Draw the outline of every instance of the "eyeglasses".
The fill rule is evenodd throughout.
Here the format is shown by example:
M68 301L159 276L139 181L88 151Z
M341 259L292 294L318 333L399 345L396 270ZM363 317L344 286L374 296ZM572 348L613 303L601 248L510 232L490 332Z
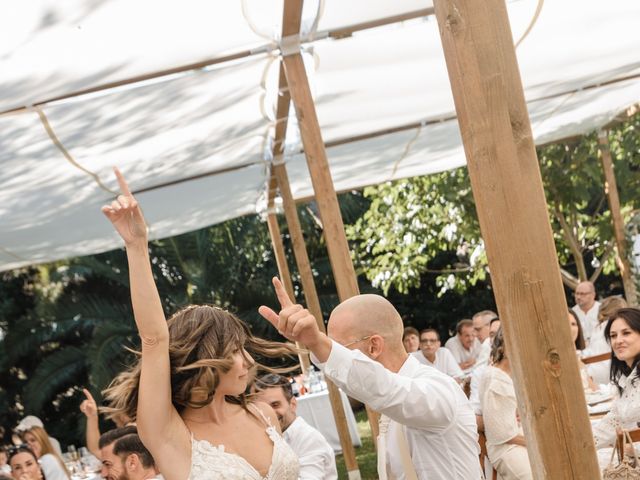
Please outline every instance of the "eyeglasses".
M368 335L359 339L348 343L343 345L344 347L348 347L360 342L363 341L370 339L373 335Z
M426 344L437 343L441 340L435 339L421 339L420 342L422 344Z

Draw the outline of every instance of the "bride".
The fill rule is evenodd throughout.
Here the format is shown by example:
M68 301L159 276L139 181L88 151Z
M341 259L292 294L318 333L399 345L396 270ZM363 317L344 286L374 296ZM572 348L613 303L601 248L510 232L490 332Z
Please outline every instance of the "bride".
M256 363L248 352L270 357L296 354L296 350L290 346L253 337L245 324L229 312L212 306L186 306L166 321L158 292L154 282L148 251L147 228L141 211L121 173L115 170L122 195L101 209L125 242L129 268L131 296L134 314L142 345L140 358L136 366L118 376L107 391L112 414L123 413L136 420L141 439L152 454L163 476L168 480L293 480L298 478L298 462L296 456L280 436L278 418L268 405L249 401L245 396L250 370Z

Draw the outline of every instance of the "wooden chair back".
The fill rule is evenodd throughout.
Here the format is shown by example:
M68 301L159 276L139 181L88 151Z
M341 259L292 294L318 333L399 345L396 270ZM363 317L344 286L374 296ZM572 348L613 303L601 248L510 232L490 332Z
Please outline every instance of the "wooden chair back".
M616 448L618 452L618 458L621 459L623 458L623 434L618 432L616 444ZM632 441L633 442L640 442L640 428L637 429L627 431Z
M607 352L605 353L587 357L581 359L582 361L585 365L604 361L612 359L611 358L611 352Z
M485 458L488 458L487 454L486 445L486 437L483 431L478 431L479 435L478 440L480 447L480 463L483 474L485 471ZM497 473L496 469L492 467L492 480L497 480Z

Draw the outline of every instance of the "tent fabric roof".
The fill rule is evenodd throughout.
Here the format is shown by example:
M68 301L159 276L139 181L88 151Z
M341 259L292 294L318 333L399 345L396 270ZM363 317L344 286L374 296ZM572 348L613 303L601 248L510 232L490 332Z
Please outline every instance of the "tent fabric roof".
M45 129L37 110L29 108L0 116L0 270L117 248L121 244L98 210L116 188L110 166L119 165L140 197L154 239L182 233L263 209L269 173L268 146L274 123L278 62L273 51L282 16L282 0L130 2L107 0L57 2L42 0L31 2L8 1L0 5L0 111L33 105L51 98L195 62L211 63L208 67L45 104L40 107L57 139L77 164L66 159ZM348 38L328 39L325 33L426 9L431 2L413 1L352 0L346 3L328 0L321 3L305 2L303 29L309 30L318 9L322 12L314 37L306 37L305 58L336 189L342 191L404 177L434 173L465 164L437 23L432 15L355 33ZM536 143L543 143L582 134L609 123L619 113L640 100L640 32L640 3L612 0L604 7L594 0L546 2L529 33L516 50ZM295 198L312 197L308 172L292 120L285 155ZM519 40L530 25L539 4L534 0L508 1L513 38ZM239 53L234 60L217 61Z

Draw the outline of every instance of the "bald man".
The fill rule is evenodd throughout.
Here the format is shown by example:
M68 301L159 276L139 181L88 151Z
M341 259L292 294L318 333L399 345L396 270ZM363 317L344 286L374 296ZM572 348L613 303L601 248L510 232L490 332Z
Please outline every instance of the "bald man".
M596 292L594 284L589 281L583 281L578 284L574 293L576 305L571 309L577 314L582 326L583 334L586 343L589 344L593 328L598 324L598 315L600 304L596 299Z
M387 300L377 295L358 295L340 304L331 314L328 325L328 336L321 332L313 315L301 306L292 303L278 279L274 279L274 285L281 307L279 314L264 305L259 310L288 340L301 342L312 352L314 361L334 383L349 394L382 414L378 453L378 473L381 480L393 478L400 480L475 480L483 478L480 467L475 416L465 395L454 379L420 362L408 355L402 343L403 325L399 314Z

